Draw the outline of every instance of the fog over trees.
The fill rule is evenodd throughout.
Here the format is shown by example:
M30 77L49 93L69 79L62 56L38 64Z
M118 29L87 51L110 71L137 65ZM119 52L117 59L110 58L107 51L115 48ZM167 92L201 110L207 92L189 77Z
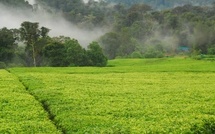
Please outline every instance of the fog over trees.
M174 0L170 1L164 0L153 0L149 1L145 0L101 0L97 1L91 0L86 1L80 0L37 0L33 1L17 0L0 0L0 47L2 48L0 52L0 61L10 66L101 66L105 66L107 62L106 58L111 59L122 57L123 58L159 58L167 56L182 55L193 56L202 54L211 55L215 55L215 5L213 0L199 1L201 0ZM37 24L35 32L30 34L33 39L30 41L22 38L25 33L21 30L26 22L30 24ZM47 35L43 36L44 30L47 30Z

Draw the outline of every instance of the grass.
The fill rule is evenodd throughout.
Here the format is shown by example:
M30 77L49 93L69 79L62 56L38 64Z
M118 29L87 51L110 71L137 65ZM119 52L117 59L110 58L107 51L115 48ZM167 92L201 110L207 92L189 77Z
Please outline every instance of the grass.
M54 124L50 121L47 114L42 107L38 101L25 90L25 88L19 81L16 77L4 70L0 70L0 124L0 132L1 134L14 133L48 133L52 134L55 133L60 133L56 128Z
M175 58L173 59L135 59L117 60L109 61L109 67L99 68L95 67L69 68L16 68L10 69L10 72L18 76L30 93L38 99L46 108L50 112L51 118L60 129L65 133L138 133L136 134L148 133L214 133L215 115L215 72L215 62L205 61L198 61L190 59Z
M30 72L49 73L58 73L79 74L90 74L95 73L93 74L103 73L101 74L108 73L120 73L141 72L215 72L214 65L215 67L215 62L211 61L197 60L187 58L165 58L161 59L122 59L110 60L108 64L108 67L103 67L97 68L99 67L71 67L73 68L67 67L60 67L54 68L50 67L46 67L46 69L36 68L24 68L25 72ZM23 68L16 68L16 69L17 74L20 70L21 74L23 72Z

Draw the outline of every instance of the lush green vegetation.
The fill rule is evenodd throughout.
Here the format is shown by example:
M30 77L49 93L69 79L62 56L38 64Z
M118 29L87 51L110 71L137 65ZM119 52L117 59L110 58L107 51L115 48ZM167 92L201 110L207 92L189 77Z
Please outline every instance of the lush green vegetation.
M2 4L6 5L10 7L16 8L20 8L21 7L22 8L31 9L32 7L27 1L23 0L0 0L0 4Z
M56 125L66 133L203 133L211 134L215 132L215 87L214 82L215 78L214 69L215 62L208 61L204 61L182 58L165 58L163 59L121 59L109 61L109 67L100 68L96 67L68 68L14 68L9 70L19 77L30 93L34 96L49 109L52 118Z
M80 47L78 43L73 40L73 43L66 42L68 38L63 36L50 38L48 35L49 29L44 27L40 28L38 23L24 22L21 25L20 29L10 29L4 28L0 29L0 61L5 63L7 65L12 62L13 64L8 66L105 66L107 62L106 56L109 59L114 59L119 57L128 58L159 58L167 56L182 55L187 55L195 58L202 54L207 55L215 55L215 8L214 4L207 5L213 1L208 0L203 3L198 0L192 0L188 3L184 1L168 1L164 0L158 1L142 1L146 3L139 2L141 0L133 1L129 0L125 1L130 6L126 6L121 3L111 4L110 1L99 1L89 0L87 3L80 0L60 0L38 0L37 2L40 6L40 8L35 8L38 6L31 7L35 13L42 8L53 16L57 12L61 12L64 18L68 20L74 25L81 29L93 30L94 28L109 29L107 32L98 39L96 44L100 44L105 55L102 54L101 49L95 53L99 59L94 60L92 54L83 48ZM146 4L151 4L156 5L155 3L163 5L166 7L179 4L181 6L163 10L157 10ZM23 0L13 1L0 1L2 4L17 5L18 8L23 6L18 6L17 3L28 3ZM25 43L26 47L21 47L16 45L20 40ZM79 52L78 58L74 56L73 52L75 53ZM56 64L52 62L56 60Z
M55 37L49 37L49 28L39 26L38 22L23 22L19 29L0 28L0 68L4 68L16 66L57 66L60 68L45 67L41 68L14 68L8 69L12 74L4 70L0 70L0 91L1 96L0 103L0 133L126 133L183 133L214 134L215 130L215 64L214 60L215 50L215 5L206 6L213 0L204 1L196 0L187 1L183 0L168 1L164 0L102 0L98 1L90 0L86 3L82 0L37 0L37 4L31 5L23 0L0 0L0 6L11 7L7 10L15 9L15 11L23 10L33 14L42 8L43 12L56 16L56 12L60 12L64 18L80 29L91 30L97 28L109 30L96 41L89 44L88 48L83 48L78 40L63 36ZM107 56L110 60L107 67L68 67L69 66L107 66ZM179 55L184 58L161 58L164 57L173 57ZM120 58L140 58L138 59L118 59ZM156 58L154 59L139 59L141 58ZM62 68L58 66L66 66L67 68ZM180 6L175 8L175 4Z
M143 3L147 4L151 6L156 9L159 9L172 8L179 5L191 4L198 5L208 5L214 2L214 0L204 0L206 1L198 0L107 0L105 1L117 3L122 3L129 6L136 4Z
M0 63L10 65L8 64L12 63L19 64L24 64L21 66L35 66L33 67L42 66L106 66L107 62L107 58L103 53L101 46L95 41L89 44L87 50L80 45L78 41L69 37L65 37L61 36L52 38L48 36L49 29L45 27L39 27L39 23L23 22L20 29L14 29L8 30L10 29L4 28L0 29ZM26 45L18 48L17 42L21 41ZM1 64L0 64L0 68L2 69Z
M25 88L20 82L18 78L4 70L0 70L0 97L1 95L0 102L0 133L4 134L9 133L49 133L51 134L60 133L52 122L49 120L48 115L44 110L42 106L33 96L28 93Z
M158 58L167 55L187 54L187 55L210 54L215 54L214 50L215 39L213 35L215 34L214 21L215 7L212 0L203 1L199 0L115 0L99 1L89 0L86 4L82 1L72 0L66 1L52 0L45 0L44 2L55 9L62 11L67 19L82 28L87 28L91 29L96 26L103 27L111 27L111 30L101 37L99 41L102 45L104 52L108 57L109 59L113 59L119 56L121 57L146 58ZM170 9L160 10L156 10L162 8L168 8L171 7ZM125 7L124 3L130 5Z

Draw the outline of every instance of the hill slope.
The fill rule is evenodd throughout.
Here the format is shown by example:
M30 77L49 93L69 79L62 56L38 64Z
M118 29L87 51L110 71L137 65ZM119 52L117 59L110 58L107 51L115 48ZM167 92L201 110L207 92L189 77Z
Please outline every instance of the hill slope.
M215 2L214 0L203 0L205 1L199 0L107 0L105 1L117 3L122 3L127 5L131 5L139 3L145 3L153 7L154 8L159 9L168 8L172 8L176 6L179 6L187 4L198 5L207 5L212 3Z

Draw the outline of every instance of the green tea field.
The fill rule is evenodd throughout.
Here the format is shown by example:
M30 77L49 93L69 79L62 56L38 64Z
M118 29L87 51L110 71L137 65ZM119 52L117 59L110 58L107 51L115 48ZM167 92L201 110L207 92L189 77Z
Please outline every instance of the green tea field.
M27 133L57 133L61 133L60 132L49 119L47 114L39 102L35 100L35 98L28 93L23 86L16 77L11 74L10 74L4 70L0 70L0 105L0 133L3 134Z
M182 133L211 134L215 134L215 62L180 58L166 58L162 59L120 59L109 61L108 67L98 68L100 67L90 67L46 68L10 68L7 73L4 69L0 71L0 88L1 94L0 133L17 133L21 132L28 133L37 133L94 134L146 134L151 133L177 134Z

